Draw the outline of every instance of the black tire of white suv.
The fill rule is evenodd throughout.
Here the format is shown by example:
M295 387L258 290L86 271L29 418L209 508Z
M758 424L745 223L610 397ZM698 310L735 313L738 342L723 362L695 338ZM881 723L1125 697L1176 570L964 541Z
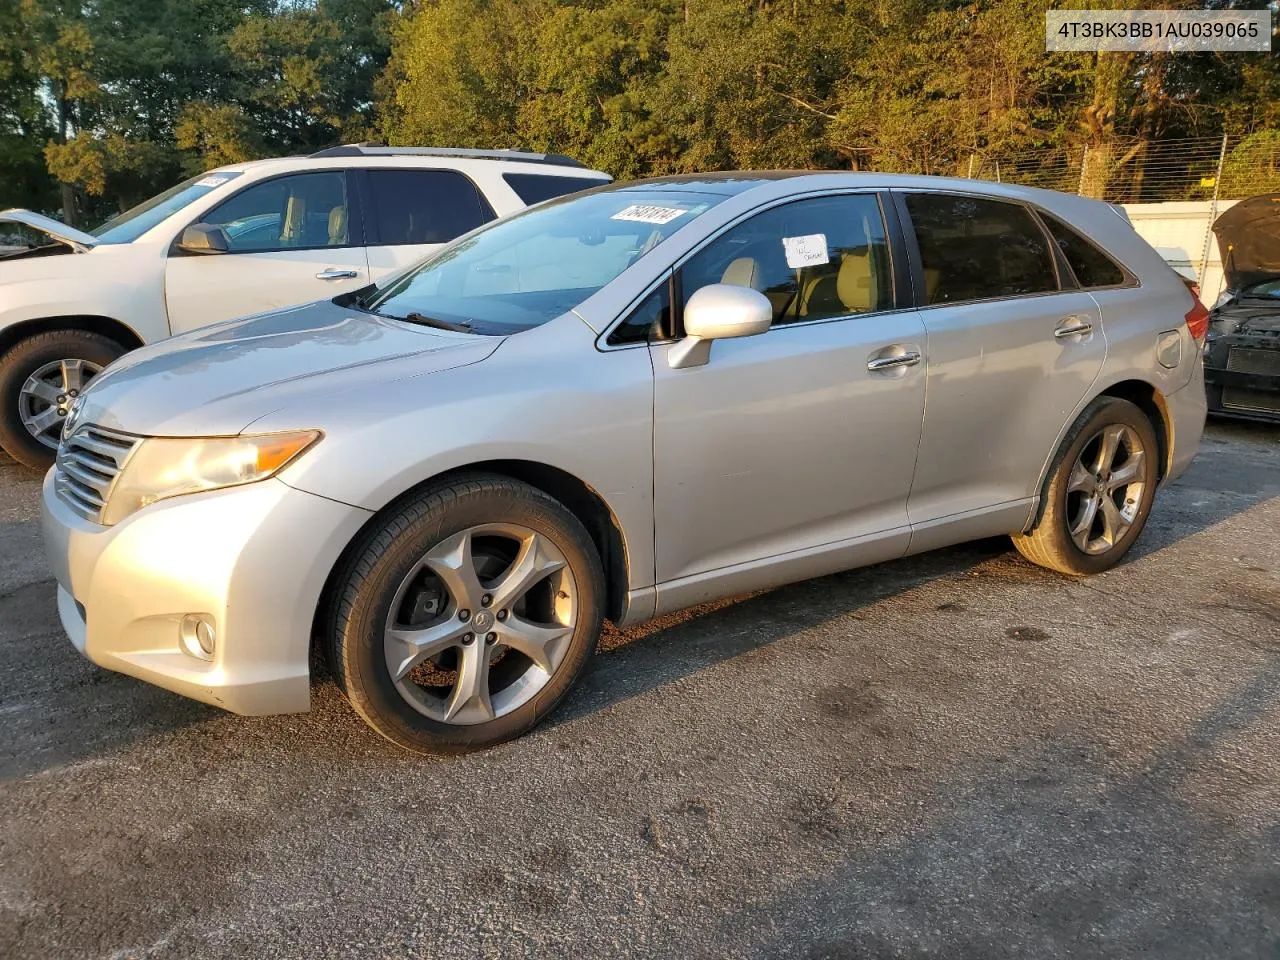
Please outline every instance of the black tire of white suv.
M0 447L18 462L32 469L45 470L54 462L57 442L66 410L93 375L126 352L125 347L110 338L86 330L62 329L35 334L19 341L0 356ZM43 442L24 422L24 411L29 418L34 411L51 422L42 432ZM31 382L36 377L57 391L45 397L32 393ZM68 387L65 380L67 370L80 371L74 385ZM62 365L63 384L59 387L58 365Z

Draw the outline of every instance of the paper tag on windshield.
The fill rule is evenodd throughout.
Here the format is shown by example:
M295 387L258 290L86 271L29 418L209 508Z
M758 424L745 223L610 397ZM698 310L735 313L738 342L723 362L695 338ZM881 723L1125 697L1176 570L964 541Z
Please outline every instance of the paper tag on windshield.
M661 225L668 223L688 212L686 209L644 204L634 204L613 215L612 220L631 221Z
M229 181L228 177L213 175L215 176L207 176L197 181L195 185L205 187L217 187Z
M787 266L796 269L829 263L827 241L824 234L813 234L794 237L783 237L783 241Z

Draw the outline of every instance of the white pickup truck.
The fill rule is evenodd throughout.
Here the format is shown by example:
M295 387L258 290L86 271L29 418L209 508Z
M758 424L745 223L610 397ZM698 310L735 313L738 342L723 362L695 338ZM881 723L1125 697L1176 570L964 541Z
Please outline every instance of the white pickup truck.
M265 160L226 166L189 179L87 233L28 210L0 212L0 223L19 224L42 237L37 245L0 255L0 448L35 469L49 466L56 451L62 420L87 381L118 356L141 345L217 321L326 298L376 282L423 259L441 245L489 221L550 198L604 184L611 178L563 156L521 152L347 145L308 156Z

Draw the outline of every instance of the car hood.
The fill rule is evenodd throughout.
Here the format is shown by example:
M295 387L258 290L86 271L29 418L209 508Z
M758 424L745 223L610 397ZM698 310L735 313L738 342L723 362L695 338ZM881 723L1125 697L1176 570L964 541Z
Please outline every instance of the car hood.
M1244 334L1255 333L1280 334L1280 301L1276 301L1273 305L1258 305L1258 300L1233 301L1213 310L1211 321L1219 331Z
M0 222L10 222L24 225L41 232L55 240L67 244L78 252L86 252L98 243L98 239L92 235L76 229L51 218L25 209L16 208L0 211Z
M1230 290L1236 291L1280 276L1280 192L1251 197L1236 204L1215 220L1212 228L1217 239L1227 285Z
M376 390L389 382L477 362L491 354L504 338L451 333L390 320L323 301L203 328L135 351L116 362L93 381L73 415L75 423L90 423L135 434L158 436L232 435L285 405L314 398L318 404L346 390Z

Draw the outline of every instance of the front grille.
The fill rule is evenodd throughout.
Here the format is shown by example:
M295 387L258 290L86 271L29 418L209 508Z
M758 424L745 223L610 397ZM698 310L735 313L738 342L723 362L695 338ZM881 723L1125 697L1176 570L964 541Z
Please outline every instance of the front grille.
M1233 372L1266 375L1280 375L1280 349L1273 350L1233 347L1228 352L1226 371Z
M60 444L55 463L54 487L60 498L81 516L95 522L101 522L102 511L118 474L141 439L92 425L82 425Z
M1273 392L1227 387L1223 388L1222 403L1223 409L1257 412L1280 413L1280 392Z

